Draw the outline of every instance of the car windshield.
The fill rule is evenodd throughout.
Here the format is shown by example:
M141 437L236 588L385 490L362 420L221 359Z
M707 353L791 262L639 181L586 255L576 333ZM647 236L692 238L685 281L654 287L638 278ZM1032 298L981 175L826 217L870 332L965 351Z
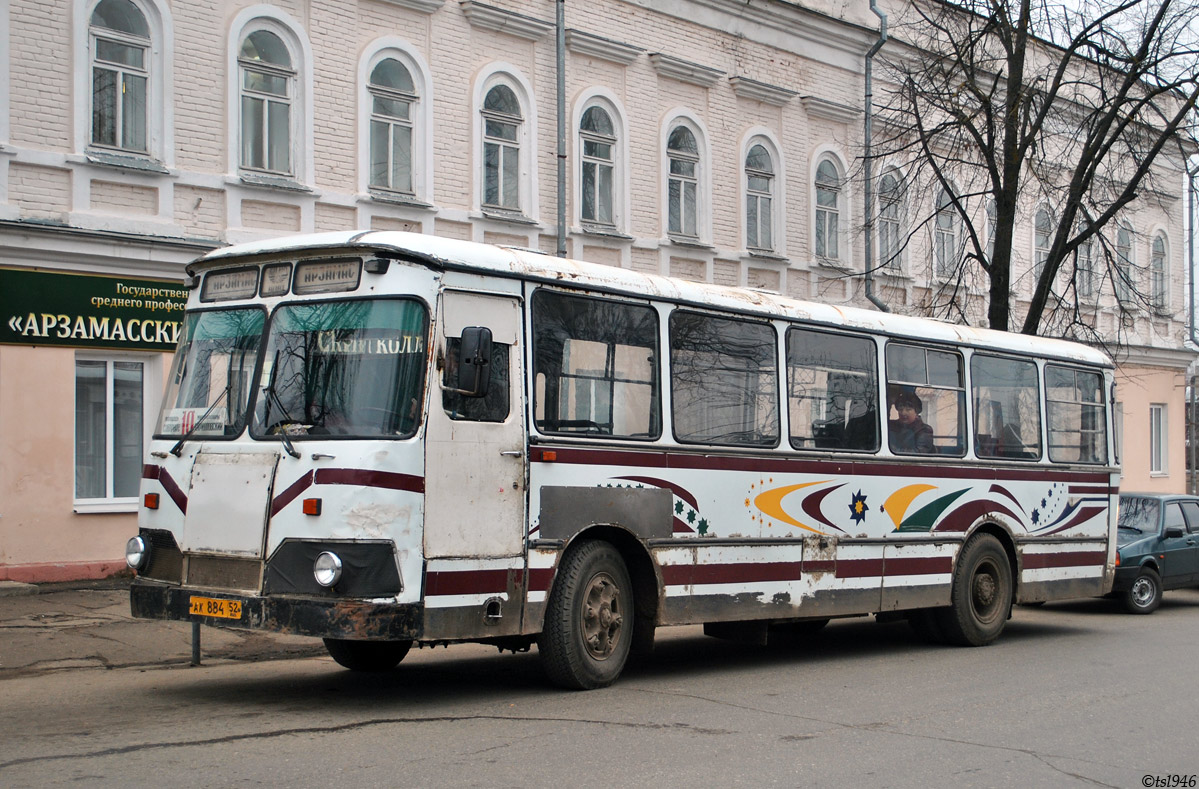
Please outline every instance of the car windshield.
M414 434L419 420L426 366L427 314L423 305L413 300L358 299L283 305L272 316L251 434L258 439L284 434L291 438L342 437L404 437Z
M266 313L257 307L193 312L186 316L159 418L156 434L165 437L182 437L187 434L206 437L231 437L239 435L243 429L253 374L261 342Z
M1119 528L1130 529L1144 533L1156 532L1159 525L1160 503L1157 499L1133 496L1121 496L1120 500L1118 524Z

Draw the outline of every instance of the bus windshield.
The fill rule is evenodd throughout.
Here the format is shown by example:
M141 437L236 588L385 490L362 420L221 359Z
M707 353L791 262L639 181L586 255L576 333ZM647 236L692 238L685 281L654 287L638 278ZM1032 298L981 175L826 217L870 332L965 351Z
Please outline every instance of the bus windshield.
M243 431L253 373L261 343L265 314L260 307L191 312L185 317L182 335L165 395L156 433L164 437L181 437L188 433L205 437L235 437Z
M272 315L251 434L258 439L282 434L290 438L330 438L406 437L414 434L419 421L426 365L427 312L421 303L405 299L361 299L282 305Z

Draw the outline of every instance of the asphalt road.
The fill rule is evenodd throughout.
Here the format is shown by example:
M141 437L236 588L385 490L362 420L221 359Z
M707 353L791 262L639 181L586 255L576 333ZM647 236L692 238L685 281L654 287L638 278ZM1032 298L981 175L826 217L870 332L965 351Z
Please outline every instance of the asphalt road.
M0 678L0 786L440 786L673 787L742 786L894 787L1144 787L1145 777L1199 775L1198 716L1194 679L1199 646L1199 591L1170 592L1153 616L1128 616L1107 600L1018 609L999 643L980 649L927 646L904 623L882 624L866 619L838 621L808 641L762 648L707 639L697 627L660 630L656 653L607 690L563 692L545 684L535 653L514 655L476 646L414 651L392 675L354 675L324 657L166 667L82 668Z

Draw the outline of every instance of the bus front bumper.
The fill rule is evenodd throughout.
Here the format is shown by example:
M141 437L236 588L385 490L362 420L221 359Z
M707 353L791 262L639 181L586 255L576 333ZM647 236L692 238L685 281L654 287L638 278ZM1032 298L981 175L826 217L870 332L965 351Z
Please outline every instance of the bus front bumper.
M131 614L136 618L193 621L235 628L328 638L363 640L418 640L421 636L424 612L421 604L382 603L357 599L317 598L297 596L263 596L224 591L212 591L160 583L138 578L131 585ZM193 602L218 612L216 616L192 613Z

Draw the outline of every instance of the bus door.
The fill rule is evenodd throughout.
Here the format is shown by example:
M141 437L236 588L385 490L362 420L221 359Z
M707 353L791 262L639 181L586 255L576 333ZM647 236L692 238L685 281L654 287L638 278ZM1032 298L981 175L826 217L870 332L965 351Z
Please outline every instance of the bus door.
M277 452L214 452L201 450L196 455L190 481L184 525L179 547L186 553L214 553L257 559L263 558L267 518L276 466L280 457ZM255 577L243 580L255 582L243 588L251 588L258 581ZM193 559L193 570L203 563ZM193 573L189 571L189 580L194 582Z
M495 558L523 556L525 539L525 442L520 300L511 297L443 290L436 335L438 367L435 374L442 385L432 387L426 438L425 511L424 551L426 558ZM490 387L485 397L467 397L449 390L455 386L458 352L464 327L482 326L491 330L492 346ZM524 562L511 566L515 580Z

